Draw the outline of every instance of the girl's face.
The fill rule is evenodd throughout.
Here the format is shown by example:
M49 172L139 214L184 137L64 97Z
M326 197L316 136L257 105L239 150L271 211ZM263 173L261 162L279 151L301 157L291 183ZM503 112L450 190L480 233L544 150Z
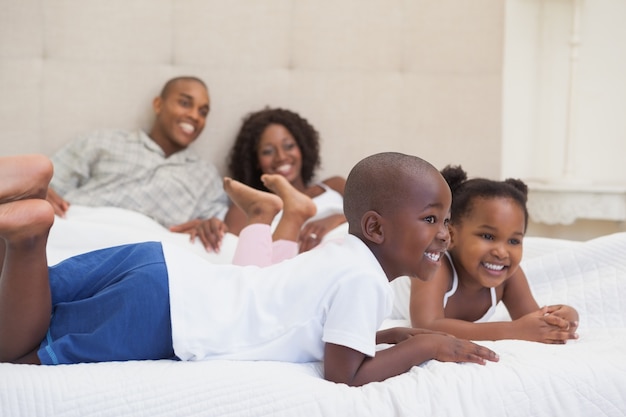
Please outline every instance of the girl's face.
M264 130L259 141L257 152L258 160L261 171L265 174L279 174L284 176L291 183L301 180L302 158L301 151L294 137L284 126L277 124L270 124Z
M453 255L459 278L465 283L475 282L483 287L496 287L500 285L514 273L521 263L523 248L523 240L525 229L525 216L523 210L515 200L508 198L479 198L473 200L473 206L468 216L450 226L451 242L450 251Z

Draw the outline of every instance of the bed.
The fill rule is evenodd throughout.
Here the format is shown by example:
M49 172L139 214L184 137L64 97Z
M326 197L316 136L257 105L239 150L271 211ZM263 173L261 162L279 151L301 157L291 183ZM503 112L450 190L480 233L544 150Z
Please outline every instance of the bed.
M579 339L562 346L555 346L515 340L480 341L500 354L500 362L485 365L444 363L432 360L388 380L356 388L324 381L321 363L298 364L270 362L209 361L205 362L144 361L50 366L0 364L0 416L358 416L624 416L626 410L626 233L619 233L584 242L526 237L524 267L539 304L562 302L575 306L580 313ZM65 219L57 219L51 233L48 255L50 264L75 254L101 247L144 240L167 240L188 248L216 262L229 262L237 238L228 235L220 254L207 254L198 243L190 243L187 236L171 233L144 216L120 209L73 207ZM402 278L392 283L396 294L396 309L384 326L407 325L408 280ZM506 309L500 309L494 319L506 319Z

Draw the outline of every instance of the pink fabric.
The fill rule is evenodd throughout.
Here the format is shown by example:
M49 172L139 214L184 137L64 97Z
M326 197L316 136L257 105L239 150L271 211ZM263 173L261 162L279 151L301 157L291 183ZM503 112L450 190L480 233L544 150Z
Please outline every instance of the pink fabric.
M272 234L270 226L265 224L254 224L246 226L240 233L238 241L233 258L232 263L236 265L256 265L262 267L277 263L295 256L298 252L298 247L296 242L284 240L272 241Z
M290 259L298 254L298 246L297 242L285 240L278 240L273 242L272 249L273 247L272 256L272 264L275 264L287 259Z

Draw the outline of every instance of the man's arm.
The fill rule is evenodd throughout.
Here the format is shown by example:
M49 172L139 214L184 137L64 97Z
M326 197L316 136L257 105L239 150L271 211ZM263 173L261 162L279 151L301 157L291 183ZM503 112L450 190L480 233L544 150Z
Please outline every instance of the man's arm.
M55 153L51 158L54 169L54 173L47 194L47 200L53 207L56 215L64 217L71 204L61 196L75 189L81 184L89 179L91 159L89 136L83 136L68 143Z
M47 200L52 206L54 210L55 214L61 217L65 217L65 215L68 209L70 204L65 200L49 186L46 198Z
M51 158L54 168L54 173L50 185L54 192L60 196L64 196L70 191L74 190L90 179L91 167L97 151L95 143L90 140L90 136L83 136L68 143L56 152Z
M206 220L195 219L182 224L170 227L170 231L178 233L186 233L190 235L190 239L193 243L198 237L207 251L219 252L223 236L228 230L225 223L214 217Z

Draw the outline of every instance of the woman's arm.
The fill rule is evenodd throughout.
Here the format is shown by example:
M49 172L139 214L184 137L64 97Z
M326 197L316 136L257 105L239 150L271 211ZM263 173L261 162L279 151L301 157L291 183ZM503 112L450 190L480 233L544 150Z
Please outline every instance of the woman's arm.
M344 194L346 179L340 176L335 176L327 179L322 182L332 189L336 191L343 196Z
M299 245L299 250L301 253L309 250L319 245L325 235L329 232L347 221L343 213L338 213L317 220L306 223L301 230L298 241ZM343 196L345 187L345 178L338 176L330 177L322 182L326 185Z

